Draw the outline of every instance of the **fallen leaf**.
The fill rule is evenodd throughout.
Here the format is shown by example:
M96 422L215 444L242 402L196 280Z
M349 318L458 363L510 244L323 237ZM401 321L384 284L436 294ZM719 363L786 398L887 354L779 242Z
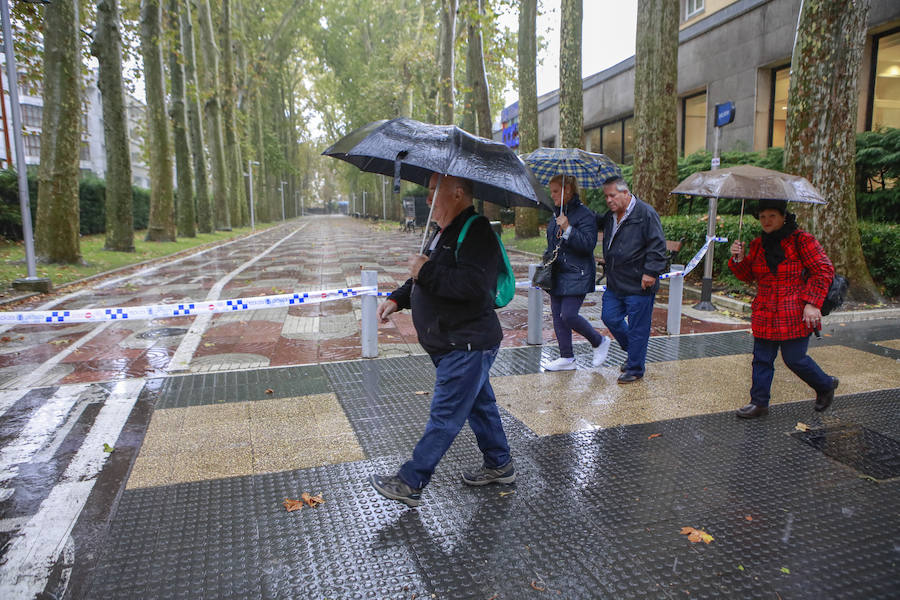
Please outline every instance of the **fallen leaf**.
M266 394L274 394L274 390L270 388L267 388L265 391Z
M534 590L539 591L545 591L545 588L537 585L535 580L532 580L530 585Z
M4 337L0 338L0 341L4 342L8 342L12 339L7 336L2 336Z
M739 569L737 570L743 571L745 570L743 566L744 565L739 564L737 568Z
M693 543L697 543L701 541L708 544L715 539L712 536L704 531L696 529L692 527L683 527L680 532L680 534L687 535L689 540Z
M804 423L800 422L798 422L795 427L795 431L796 430L803 432L807 432L810 429L808 425Z
M749 521L753 521L753 517L751 515L747 515L746 517L745 515L745 520Z
M790 570L786 567L781 567L780 571L785 574L790 574Z
M658 438L656 437L660 437L663 435L660 433L655 433L648 436L648 440L651 439Z
M215 343L207 342L205 344L204 342L204 347L214 347L215 345Z
M106 443L104 443L103 446L103 451L108 453L112 453L114 451L114 447L111 446Z
M500 497L504 497L515 493L515 491L502 491L498 493Z
M55 340L48 342L51 344L58 345L71 343L69 339L58 339L60 340Z
M430 393L427 391L415 391L417 392L413 392L417 395L427 395Z
M285 498L283 503L288 513L296 510L301 510L304 505L302 501Z
M302 501L311 507L316 507L316 506L325 502L321 494L316 496L313 496L308 493L304 492L301 496Z

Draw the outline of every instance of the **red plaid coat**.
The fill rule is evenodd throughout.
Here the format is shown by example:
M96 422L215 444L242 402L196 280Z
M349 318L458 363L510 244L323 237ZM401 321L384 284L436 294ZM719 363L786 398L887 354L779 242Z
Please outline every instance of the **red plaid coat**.
M813 331L802 322L803 307L808 303L821 308L834 275L833 265L814 236L802 230L798 230L781 241L786 258L779 266L776 274L772 274L766 262L760 236L750 243L746 257L739 264L729 259L729 267L737 278L748 283L757 282L758 292L752 304L752 315L751 322L753 335L758 338L781 341L809 336ZM805 281L801 279L801 272L805 267L810 275Z

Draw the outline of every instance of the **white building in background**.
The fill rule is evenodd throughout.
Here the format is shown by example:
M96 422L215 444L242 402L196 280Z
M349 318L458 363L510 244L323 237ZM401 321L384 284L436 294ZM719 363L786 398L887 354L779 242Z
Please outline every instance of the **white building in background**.
M102 110L102 98L97 83L97 69L93 68L89 73L84 92L82 122L82 141L80 153L80 169L84 175L90 173L100 178L105 178L107 165ZM26 165L37 166L40 162L43 101L40 82L23 82L21 72L18 90L22 117L24 154ZM144 157L143 145L145 126L145 103L127 92L125 97L129 135L133 185L145 188L150 186L148 166ZM0 160L3 168L9 168L6 140L14 163L15 157L15 142L12 132L12 119L8 81L5 66L5 55L0 52L0 65L2 69L3 99L6 116L5 120L0 119Z

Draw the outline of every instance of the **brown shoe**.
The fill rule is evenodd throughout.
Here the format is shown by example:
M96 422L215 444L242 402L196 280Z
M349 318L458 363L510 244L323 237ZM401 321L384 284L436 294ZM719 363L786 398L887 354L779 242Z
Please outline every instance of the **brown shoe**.
M834 393L839 384L838 378L832 377L833 382L832 387L828 392L817 392L816 400L814 406L814 410L818 412L825 411L831 404L834 398Z
M742 407L736 411L736 417L748 419L767 415L769 411L767 406L756 405L751 403Z

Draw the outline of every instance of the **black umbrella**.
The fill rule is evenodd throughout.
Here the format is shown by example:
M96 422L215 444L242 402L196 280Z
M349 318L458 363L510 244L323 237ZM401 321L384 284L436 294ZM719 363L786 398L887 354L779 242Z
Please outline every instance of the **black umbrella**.
M399 178L427 187L432 174L450 175L471 180L476 198L506 207L517 206L535 207L542 205L552 210L553 204L530 170L510 148L499 142L475 136L455 126L432 125L401 117L395 119L372 122L343 137L321 154L349 162L364 171L395 177L395 191L399 191Z

